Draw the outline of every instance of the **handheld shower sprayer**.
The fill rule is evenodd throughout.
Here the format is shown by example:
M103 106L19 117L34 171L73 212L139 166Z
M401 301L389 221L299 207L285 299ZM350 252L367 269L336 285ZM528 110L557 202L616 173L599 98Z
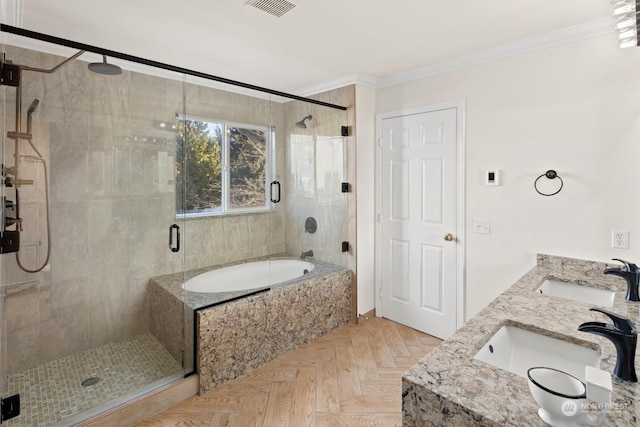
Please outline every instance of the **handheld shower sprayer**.
M32 101L27 111L27 133L30 134L32 133L32 114L34 113L38 106L40 101L37 98Z
M37 162L42 165L44 176L45 201L47 237L47 250L44 262L38 267L34 269L27 268L22 262L18 247L15 254L17 265L24 271L28 273L36 273L43 270L49 263L51 252L51 235L50 212L49 189L49 183L47 178L48 174L46 161L32 140L32 117L41 101L37 98L32 101L27 110L27 129L26 134L30 137L25 139L36 155L24 155L19 153L18 140L16 140L16 165L22 159L29 162ZM20 202L19 201L18 190L16 187L16 200L17 228L18 232L23 231L22 220L18 215ZM20 180L18 181L26 182L26 180Z
M13 71L19 77L12 82L16 88L15 131L7 131L7 137L15 141L14 165L10 167L2 166L3 177L5 186L15 187L15 205L16 217L13 222L18 230L9 231L0 226L0 253L15 252L17 264L24 271L28 273L36 273L42 271L49 263L51 252L51 229L48 173L46 160L33 142L32 125L32 117L38 107L40 100L35 98L27 109L27 131L22 133L22 90L20 82L20 74L25 71L50 74L56 72L59 68L84 54L85 50L81 50L49 69L39 68L26 65L15 65ZM22 264L19 253L19 234L22 229L22 220L19 216L19 199L17 186L26 185L33 185L34 181L21 178L19 168L21 159L30 162L40 163L43 167L47 237L47 250L45 259L40 266L34 269L27 268ZM122 69L116 65L108 63L105 55L101 55L103 61L88 64L89 71L107 75L116 75L122 73ZM22 141L26 141L37 156L23 154L20 147Z
M27 114L30 115L34 113L37 108L39 104L40 100L36 98L36 99L33 100L29 107L27 111Z

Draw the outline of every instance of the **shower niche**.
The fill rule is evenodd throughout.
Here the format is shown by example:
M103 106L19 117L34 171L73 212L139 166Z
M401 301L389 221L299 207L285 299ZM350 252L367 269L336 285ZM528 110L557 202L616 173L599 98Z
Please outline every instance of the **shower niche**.
M0 396L20 395L21 415L5 422L8 427L66 425L88 419L191 374L194 365L180 348L169 351L151 332L150 278L170 274L182 274L214 265L285 253L297 255L312 248L316 259L355 269L355 260L339 246L356 230L353 218L355 195L340 193L340 182L352 179L352 137L341 136L341 125L353 125L353 112L230 86L199 77L107 56L43 43L39 51L18 46L29 44L14 35L12 44L3 44L4 57L21 70L19 85L1 84L2 131L2 249L0 257L0 314L2 318ZM270 130L268 142L275 153L271 172L265 176L265 188L273 181L281 182L280 203L269 203L265 211L222 215L177 215L176 210L190 190L176 174L176 165L185 162L184 154L176 149L176 119L188 113L193 116L259 125ZM315 100L353 106L354 90L352 86L317 95ZM181 242L179 251L169 249L168 230L172 224L179 228ZM171 332L183 346L192 341L192 327ZM310 215L317 219L317 233L309 234L301 226ZM193 312L182 310L182 317L193 317Z

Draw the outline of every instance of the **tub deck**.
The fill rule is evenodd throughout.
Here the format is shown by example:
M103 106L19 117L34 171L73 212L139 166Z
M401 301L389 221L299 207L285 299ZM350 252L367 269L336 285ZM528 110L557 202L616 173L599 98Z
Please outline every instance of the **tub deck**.
M270 289L274 289L294 283L298 281L317 277L337 271L346 269L340 266L310 259L304 260L314 264L315 268L302 278L297 278L281 283L238 291L231 292L209 293L204 293L192 292L182 289L182 283L188 279L209 271L240 264L258 261L286 259L296 259L293 255L287 254L281 254L267 258L260 258L252 259L240 262L230 263L183 272L160 276L151 278L151 284L160 287L183 303L191 310L197 310L233 300L266 290Z

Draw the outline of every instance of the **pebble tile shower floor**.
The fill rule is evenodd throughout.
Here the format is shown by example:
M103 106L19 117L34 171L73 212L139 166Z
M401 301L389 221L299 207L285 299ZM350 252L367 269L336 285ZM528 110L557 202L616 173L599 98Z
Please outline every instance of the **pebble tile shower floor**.
M141 387L168 376L181 372L182 368L155 338L148 333L127 340L102 346L85 352L50 362L16 374L9 375L6 381L7 397L20 392L21 406L21 415L4 423L8 427L45 427L132 392ZM82 381L95 376L101 380L95 385L85 387L81 385Z

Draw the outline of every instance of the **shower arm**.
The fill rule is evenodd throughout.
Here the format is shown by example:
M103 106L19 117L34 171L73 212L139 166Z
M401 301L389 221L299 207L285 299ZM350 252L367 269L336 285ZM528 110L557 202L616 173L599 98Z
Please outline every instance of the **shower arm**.
M45 69L39 68L23 65L17 65L21 70L38 72L43 73L48 73L46 74L52 73L64 65L68 62L77 58L86 52L83 50L81 50L72 56L66 59L54 67L50 69Z

